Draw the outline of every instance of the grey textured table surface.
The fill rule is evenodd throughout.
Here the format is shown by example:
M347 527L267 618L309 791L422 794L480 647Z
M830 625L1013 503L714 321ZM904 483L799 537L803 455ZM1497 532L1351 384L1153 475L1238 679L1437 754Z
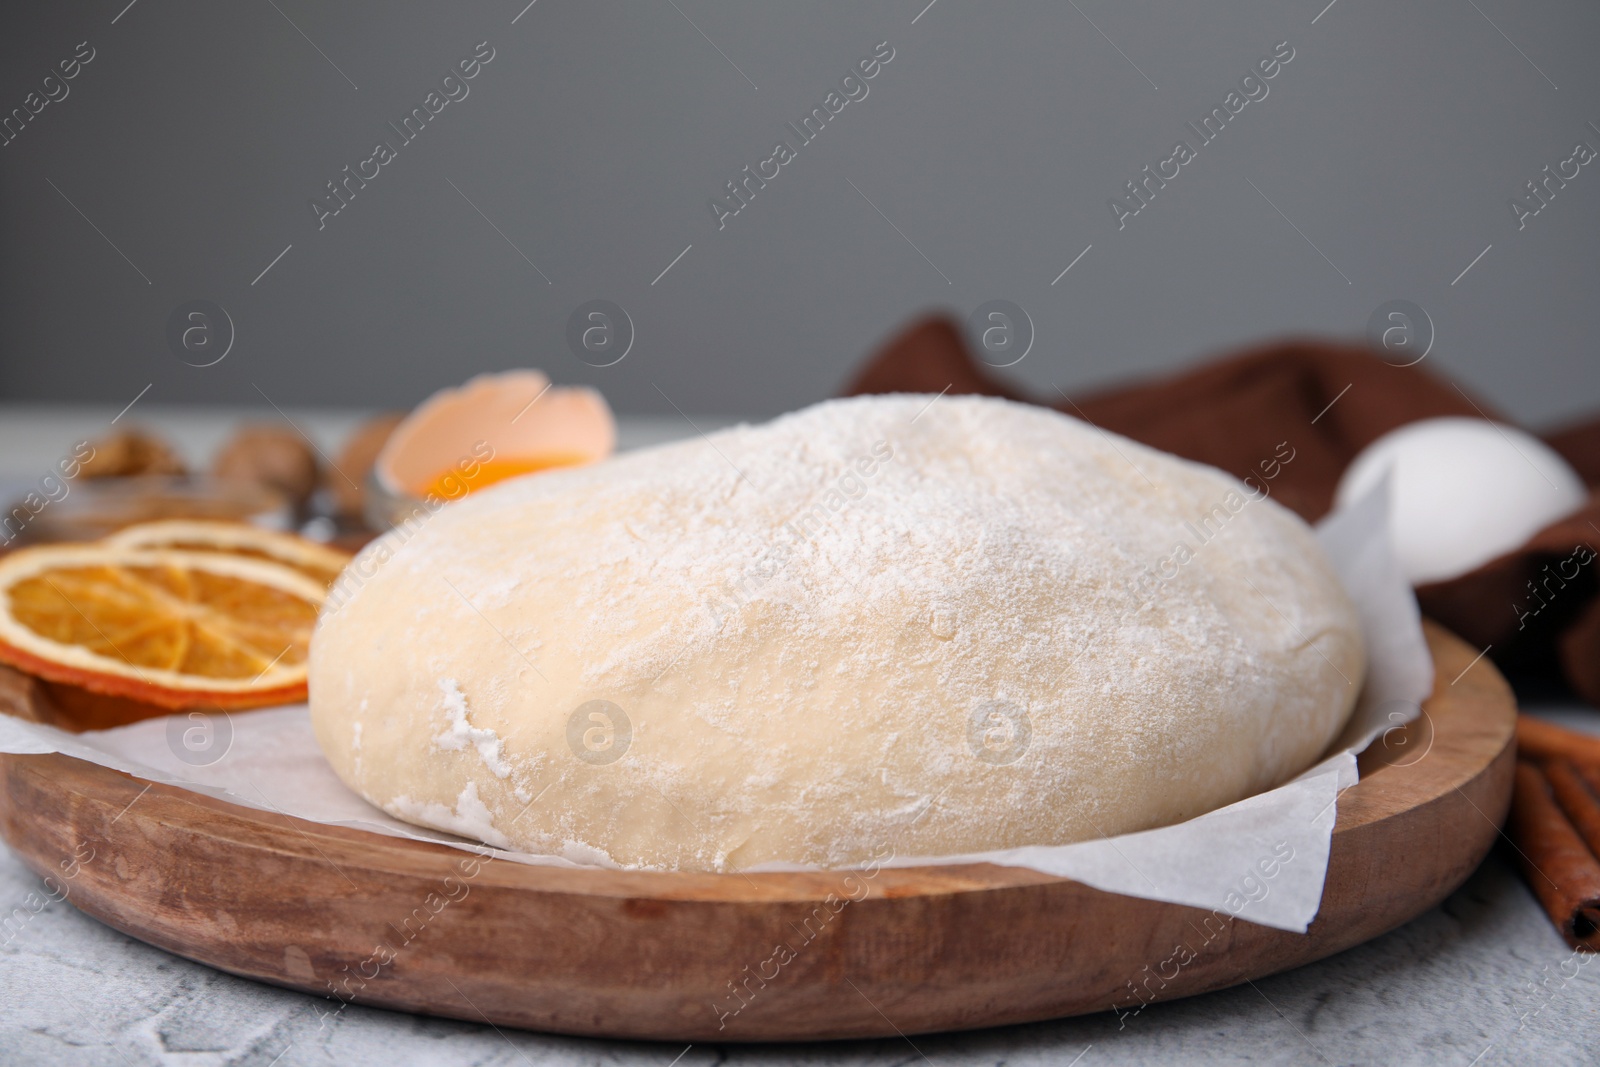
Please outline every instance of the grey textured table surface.
M8 852L0 848L0 1064L255 1065L612 1064L699 1067L726 1061L756 1064L1080 1064L1437 1064L1452 1067L1600 1061L1600 959L1570 953L1507 861L1501 845L1457 893L1401 929L1322 962L1237 988L1146 1009L1124 1020L1111 1014L971 1033L831 1044L770 1046L664 1045L565 1038L350 1006L226 975L146 946L81 914L68 902L52 902L33 915L22 905L41 883ZM26 479L34 468L46 469L79 432L93 434L113 412L0 409L0 478ZM213 444L224 416L151 418L193 451ZM329 444L353 421L347 412L296 419ZM685 428L653 424L624 424L624 442L643 443L681 435ZM1535 710L1594 730L1600 713L1553 707ZM702 429L727 420L698 420Z

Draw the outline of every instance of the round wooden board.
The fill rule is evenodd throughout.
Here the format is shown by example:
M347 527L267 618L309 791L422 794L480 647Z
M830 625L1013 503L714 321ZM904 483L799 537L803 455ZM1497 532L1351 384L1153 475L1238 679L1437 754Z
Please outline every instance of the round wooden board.
M709 875L578 870L478 861L460 850L303 821L234 805L59 755L0 757L0 834L34 871L61 878L65 861L76 876L59 883L82 911L152 945L241 976L381 1007L578 1035L722 1042L876 1037L990 1026L1110 1010L1217 989L1314 961L1386 932L1433 906L1463 882L1491 847L1509 802L1514 765L1515 700L1493 666L1448 632L1427 626L1438 679L1423 718L1361 756L1363 779L1341 796L1321 911L1306 934L1294 934L1188 907L1113 894L1028 870L981 865L883 869L869 879L849 872Z

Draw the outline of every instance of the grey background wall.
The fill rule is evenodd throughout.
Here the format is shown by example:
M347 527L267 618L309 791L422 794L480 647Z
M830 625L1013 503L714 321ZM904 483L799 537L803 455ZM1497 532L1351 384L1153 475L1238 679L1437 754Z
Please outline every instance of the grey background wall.
M400 406L477 371L529 364L601 388L620 411L773 414L832 394L860 356L913 313L944 307L963 317L986 299L1010 299L1033 319L1034 347L1009 373L1037 389L1078 389L1180 364L1238 343L1294 332L1359 337L1379 304L1403 298L1425 308L1437 334L1427 365L1538 425L1600 406L1592 311L1600 278L1600 163L1585 165L1522 229L1507 202L1583 142L1600 149L1600 7L1582 0L1468 0L1175 3L975 3L964 0L750 4L730 0L387 2L95 0L13 5L0 40L0 113L19 107L86 40L94 58L0 150L0 400L127 402L149 384L148 401ZM565 340L572 311L593 298L625 307L637 335L625 360L600 369L579 361ZM179 360L166 334L174 310L198 298L225 308L235 336L225 359L203 368ZM1220 105L1255 62L1285 40L1295 56L1209 145L1185 127ZM789 131L883 40L895 58L805 146ZM482 41L494 57L410 144L391 129ZM721 230L707 200L786 138L797 156ZM1182 139L1197 156L1121 229L1108 201ZM322 228L310 203L385 140L396 156Z

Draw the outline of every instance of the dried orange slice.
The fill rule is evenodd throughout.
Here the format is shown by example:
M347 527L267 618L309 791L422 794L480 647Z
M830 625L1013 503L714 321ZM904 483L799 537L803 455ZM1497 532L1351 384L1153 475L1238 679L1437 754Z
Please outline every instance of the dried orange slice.
M282 564L221 553L132 548L96 543L32 547L0 558L0 661L55 683L164 708L242 708L304 700L306 691L306 662L312 629L326 593L323 584Z
M141 523L127 527L104 538L102 543L119 547L226 553L230 555L275 561L287 565L320 582L325 588L331 585L352 558L344 552L308 539L242 523L177 519Z

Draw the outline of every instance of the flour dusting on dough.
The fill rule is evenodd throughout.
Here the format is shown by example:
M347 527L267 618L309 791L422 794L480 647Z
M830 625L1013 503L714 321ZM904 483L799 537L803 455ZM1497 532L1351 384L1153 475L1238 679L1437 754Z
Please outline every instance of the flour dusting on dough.
M458 796L454 810L440 803L415 800L407 795L400 795L381 807L390 814L403 820L482 841L503 849L511 850L514 846L506 836L494 828L492 815L479 797L476 782L469 781Z
M448 728L434 738L435 745L447 751L462 751L470 745L476 748L484 763L497 778L504 779L510 776L512 768L503 755L503 742L493 730L473 727L469 720L469 710L465 696L454 678L444 678L439 684L443 697L443 707L448 718Z

